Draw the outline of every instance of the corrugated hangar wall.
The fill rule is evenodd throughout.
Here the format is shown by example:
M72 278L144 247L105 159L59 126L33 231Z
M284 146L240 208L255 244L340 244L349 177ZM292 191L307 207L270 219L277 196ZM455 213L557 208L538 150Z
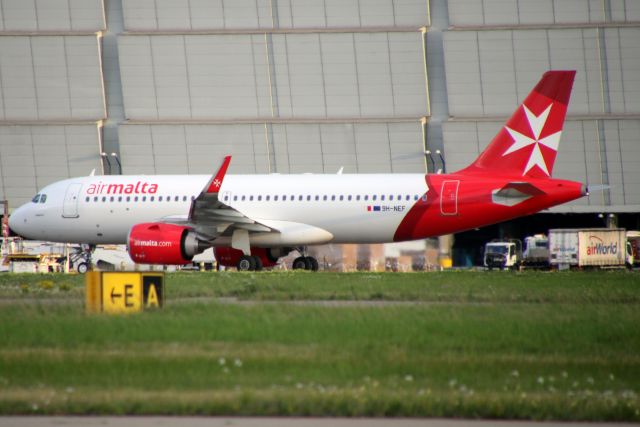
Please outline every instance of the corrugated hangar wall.
M0 0L0 195L15 206L31 198L39 187L61 178L97 171L118 172L113 156L101 160L100 152L118 153L125 173L210 173L223 154L234 155L231 173L306 172L334 173L342 166L346 172L419 172L443 166L424 158L424 149L443 149L447 172L463 167L479 153L545 70L555 67L579 70L555 172L557 176L612 186L608 192L561 207L557 211L640 212L640 2L625 0L275 0Z
M553 209L559 212L640 212L640 2L619 0L448 0L450 28L444 35L448 103L450 118L443 125L445 155L452 170L468 164L490 141L511 111L522 101L541 73L548 69L577 69L577 75L554 173L557 177L578 180L594 185L609 185L611 190Z
M424 172L424 143L422 118L428 115L428 105L422 29L428 22L428 4L424 0L326 1L164 1L148 2L125 0L123 6L125 33L119 37L118 46L125 112L127 123L119 128L119 141L125 172L165 173L210 173L215 160L226 152L234 156L232 173L336 172L342 166L346 172Z

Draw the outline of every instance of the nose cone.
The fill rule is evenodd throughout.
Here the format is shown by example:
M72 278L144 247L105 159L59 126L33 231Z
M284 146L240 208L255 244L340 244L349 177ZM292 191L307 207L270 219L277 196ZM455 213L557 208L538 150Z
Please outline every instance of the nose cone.
M12 233L20 236L24 236L27 228L27 212L28 208L25 204L15 210L9 217L9 227Z

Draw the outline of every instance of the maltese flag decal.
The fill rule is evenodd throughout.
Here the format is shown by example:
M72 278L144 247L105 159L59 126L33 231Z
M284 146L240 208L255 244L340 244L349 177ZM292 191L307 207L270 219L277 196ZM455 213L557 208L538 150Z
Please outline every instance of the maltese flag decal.
M513 144L504 152L503 156L519 150L527 148L530 152L528 160L522 175L526 175L534 166L538 166L547 176L551 176L547 165L553 165L560 141L561 134L560 130L542 138L540 136L544 128L553 105L551 103L541 114L537 116L528 109L525 104L519 111L524 111L530 130L529 134L524 134L505 126L506 131L510 134L513 139ZM545 156L547 152L548 161Z

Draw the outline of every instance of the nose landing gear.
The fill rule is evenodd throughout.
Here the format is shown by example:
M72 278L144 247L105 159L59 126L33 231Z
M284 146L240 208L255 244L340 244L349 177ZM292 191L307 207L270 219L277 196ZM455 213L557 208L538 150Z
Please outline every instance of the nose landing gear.
M69 255L70 259L70 266L75 269L78 273L83 274L92 269L92 254L95 249L95 245L81 245L80 247L74 248L74 252Z

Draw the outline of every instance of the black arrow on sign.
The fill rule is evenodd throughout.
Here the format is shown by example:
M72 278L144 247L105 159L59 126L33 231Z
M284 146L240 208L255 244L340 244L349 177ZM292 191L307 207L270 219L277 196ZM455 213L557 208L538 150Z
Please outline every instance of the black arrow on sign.
M111 295L110 293L111 299L112 304L116 303L114 301L115 298L121 298L122 296L123 295L119 293L115 293L115 288L112 288Z

